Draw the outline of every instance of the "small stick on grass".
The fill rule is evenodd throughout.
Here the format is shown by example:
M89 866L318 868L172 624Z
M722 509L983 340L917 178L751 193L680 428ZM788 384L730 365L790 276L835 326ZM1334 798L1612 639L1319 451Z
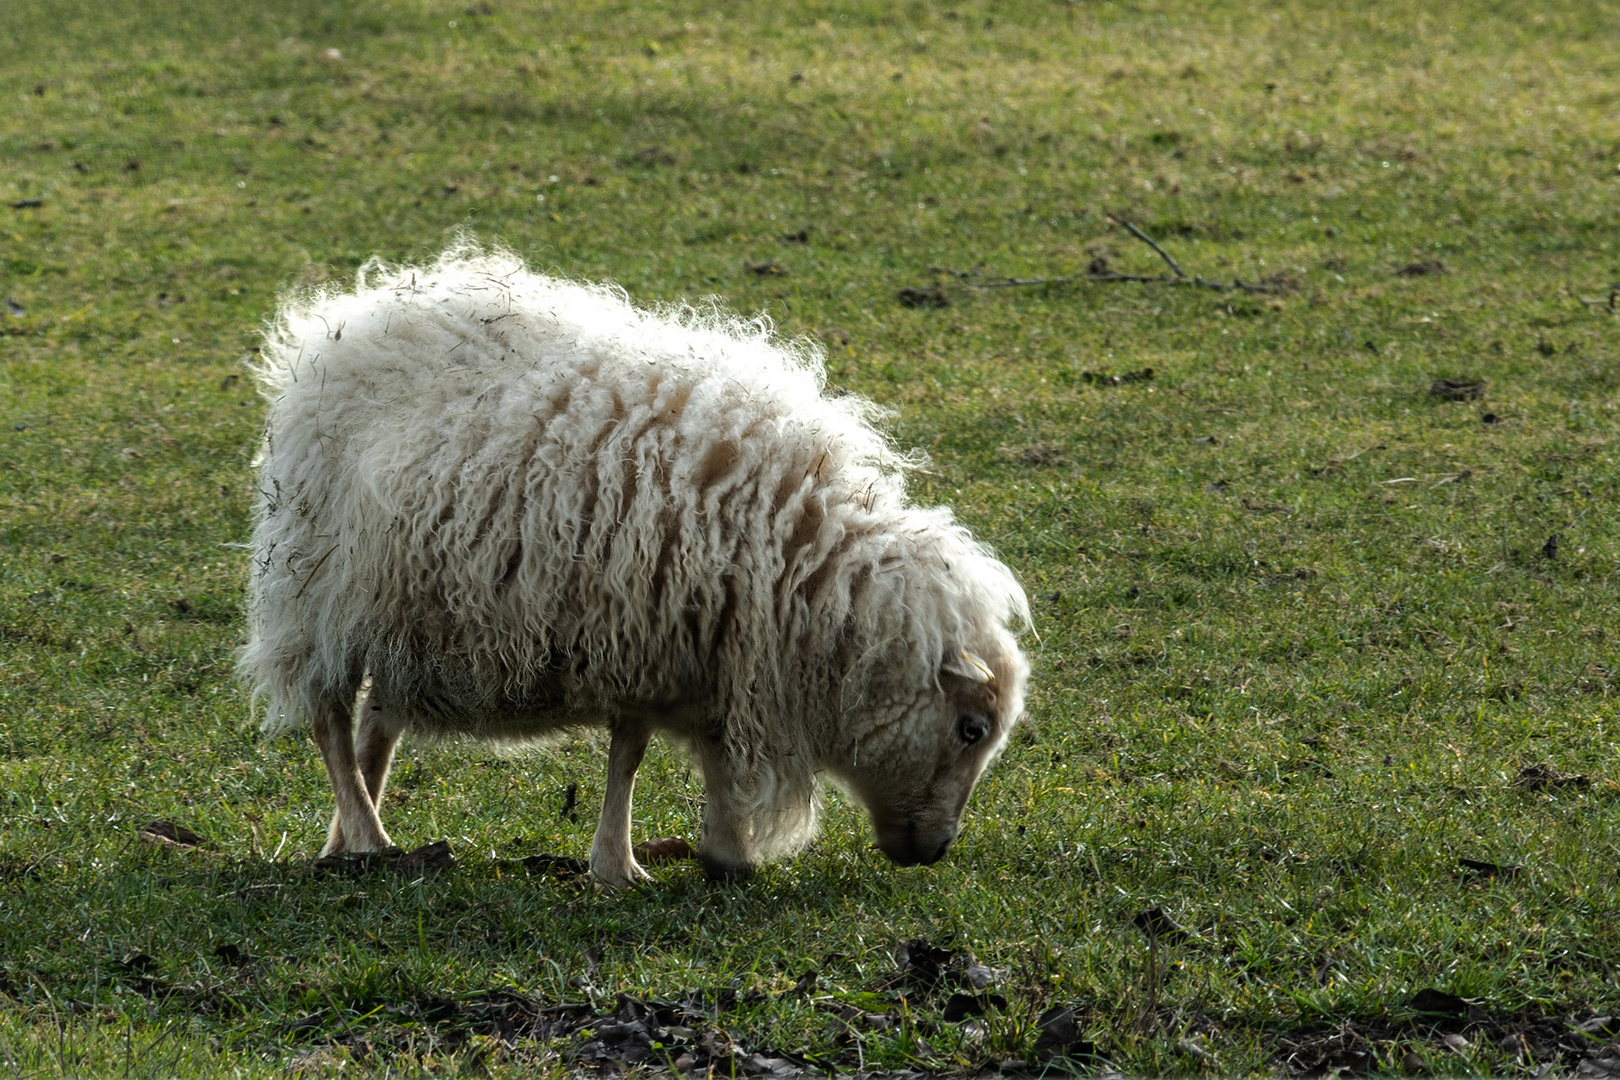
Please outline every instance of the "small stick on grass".
M999 278L985 278L981 271L963 271L950 268L930 267L931 272L957 278L977 288L997 288L1020 287L1043 285L1065 285L1080 279L1082 275L1073 275L1057 277L1017 278L1013 277Z
M1611 311L1620 310L1620 281L1610 286L1607 297L1579 297L1580 302L1588 306L1601 305L1606 305Z
M1150 237L1130 221L1117 217L1111 214L1106 214L1107 218L1124 228L1134 236L1149 246L1166 262L1177 278L1184 280L1189 280L1188 276L1174 259Z
M1197 277L1189 277L1175 260L1155 241L1130 221L1108 214L1108 218L1148 245L1165 260L1176 276L1172 279L1166 278L1150 279L1176 284L1187 284L1222 291L1233 289L1255 293L1278 293L1286 291L1286 284L1277 280L1247 283L1235 278L1230 284Z
M1053 277L988 277L981 271L967 271L938 267L930 268L934 273L952 277L974 288L1008 288L1042 286L1051 287L1070 285L1078 281L1179 285L1195 286L1216 291L1236 290L1253 293L1275 294L1287 291L1291 283L1276 280L1245 283L1237 278L1230 283L1189 276L1175 259L1134 223L1108 213L1108 220L1120 226L1154 250L1166 263L1173 274L1145 275L1117 273L1106 269Z

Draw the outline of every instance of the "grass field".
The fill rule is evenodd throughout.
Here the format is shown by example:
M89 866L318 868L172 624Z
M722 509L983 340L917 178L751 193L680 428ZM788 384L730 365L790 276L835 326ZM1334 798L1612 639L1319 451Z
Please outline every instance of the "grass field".
M0 18L0 1062L19 1076L559 1073L601 1060L743 1072L836 1066L840 1071L1115 1070L1131 1074L1619 1074L1620 916L1620 425L1620 230L1620 13L1588 3L1077 3L477 4L436 0L209 4L21 1ZM1024 580L1038 616L1029 722L974 796L962 842L931 869L886 865L859 810L837 801L815 846L742 885L711 885L690 862L658 867L655 887L617 894L524 867L525 856L586 854L605 755L590 739L520 758L406 744L386 816L401 843L449 839L459 865L439 877L311 874L331 797L307 739L262 740L231 665L242 636L252 457L261 411L241 365L283 286L348 278L366 257L425 259L463 228L569 276L615 279L642 303L711 295L825 344L830 381L892 406L895 438L932 456L914 482L921 501L950 503ZM695 835L700 788L682 756L656 747L637 793L638 836ZM1269 292L1083 278L1168 268L1108 215L1137 224L1195 277L1266 283ZM202 833L196 848L143 843L137 829L159 819ZM1079 275L1069 284L990 288L990 278ZM990 995L953 999L972 959ZM1187 931L1139 932L1156 908ZM654 1025L636 1011L644 1000L677 1003ZM902 288L946 305L903 306Z

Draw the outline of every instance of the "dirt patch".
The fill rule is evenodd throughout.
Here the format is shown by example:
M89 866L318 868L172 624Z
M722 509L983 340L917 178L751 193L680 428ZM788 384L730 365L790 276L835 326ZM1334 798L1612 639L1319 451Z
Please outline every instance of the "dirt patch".
M1544 793L1565 790L1585 790L1591 786L1590 778L1583 774L1560 774L1547 764L1532 764L1521 769L1512 782L1512 786L1527 791ZM1556 553L1556 545L1551 537L1544 549L1549 545Z
M964 1073L958 1065L883 1074L865 1071L863 1042L876 1033L911 1029L924 1038L951 1023L965 1023L1010 1007L997 988L1009 977L1007 969L985 965L970 952L919 938L900 943L893 953L895 968L870 984L863 1008L819 993L820 973L808 969L792 987L775 994L724 987L697 988L672 1002L620 994L608 1008L596 1002L557 1002L505 989L459 998L428 996L400 999L365 999L289 1021L278 1033L299 1039L296 1053L371 1060L414 1054L496 1053L518 1062L562 1062L589 1074L604 1075L770 1077L776 1080L829 1075L916 1077ZM735 1009L761 1005L773 998L799 998L827 1018L833 1048L825 1055L773 1045L767 1036L748 1036L726 1016ZM1075 1012L1060 1010L1069 1023L1052 1020L1053 1036L1042 1045L1045 1057L1078 1056L1092 1048L1068 1029L1078 1023ZM985 1061L978 1074L1023 1074L1030 1067L1020 1059ZM872 1011L879 1000L894 1002L893 1010ZM131 970L124 981L146 974Z
M1487 384L1484 380L1474 379L1455 380L1437 377L1431 384L1429 392L1432 396L1449 401L1459 401L1478 400L1484 398Z
M457 1000L429 997L401 1001L369 1000L354 1002L342 1012L378 1018L365 1032L357 1032L343 1016L318 1014L295 1021L288 1033L326 1029L334 1037L316 1042L306 1053L341 1048L359 1060L430 1050L435 1054L449 1054L474 1046L520 1061L561 1060L589 1073L612 1075L635 1069L638 1075L756 1076L784 1078L827 1074L835 1069L832 1062L763 1044L751 1044L719 1022L720 1014L740 1002L735 989L698 990L685 1000L670 1002L621 995L609 1010L586 1003L553 1003L512 991L496 991Z
M636 151L629 156L629 161L639 165L649 167L670 166L676 164L676 159L674 155L662 146L652 145Z
M1393 272L1398 276L1407 277L1430 276L1441 275L1447 272L1445 264L1438 260L1418 260L1399 267Z
M1425 1056L1484 1056L1487 1061L1500 1055L1540 1076L1620 1077L1620 1017L1590 1014L1581 1019L1528 1012L1493 1015L1452 995L1429 989L1418 993L1408 1005L1412 1018L1351 1018L1338 1023L1307 1026L1280 1037L1273 1062L1295 1077L1321 1077L1330 1075L1426 1071Z
M950 306L950 300L939 286L931 287L906 287L899 289L896 295L901 306L909 308L942 308Z
M1222 1071L1221 1047L1231 1025L1183 1006L1150 1002L1124 1017L1110 1004L1032 999L1009 984L1010 970L981 963L970 951L919 937L897 944L893 968L866 985L857 1004L829 995L819 971L808 969L791 987L772 994L730 986L694 988L674 1000L604 995L581 983L590 1000L560 1002L503 988L455 998L432 995L357 999L274 1025L267 1033L310 1067L349 1058L362 1063L456 1054L554 1068L558 1062L583 1075L764 1077L779 1080L843 1074L857 1078L1070 1075L1112 1069L1119 1037L1174 1039L1174 1052ZM1379 1015L1315 1021L1269 1034L1272 1066L1289 1077L1427 1073L1449 1056L1477 1071L1523 1070L1539 1077L1620 1078L1620 1016L1579 1009L1493 1013L1457 995L1431 986ZM170 1006L221 1018L249 1014L226 985L173 985L163 980L161 962L141 952L113 964L109 974L128 991ZM972 1024L1019 1009L1019 997L1035 1021L1025 1032L1028 1058L989 1058L975 1062L935 1058L926 1041L952 1024ZM759 1012L773 999L796 999L826 1018L826 1048L782 1047L758 1023ZM864 1044L875 1036L905 1032L915 1039L921 1056L903 1073L867 1072ZM1159 908L1139 913L1134 924L1162 945L1190 935ZM213 951L222 967L251 972L261 963L233 944Z
M198 834L186 827L169 821L158 820L142 825L138 831L138 837L142 842L158 846L185 849L203 845L207 842Z
M380 869L411 877L431 876L453 868L455 861L448 842L441 840L407 852L396 848L380 852L356 853L342 853L319 857L310 864L309 872L316 874L335 874L345 876L358 876Z
M1080 380L1088 385L1103 386L1118 386L1153 381L1155 372L1153 368L1146 367L1137 371L1127 371L1120 374L1106 371L1085 371L1080 374Z

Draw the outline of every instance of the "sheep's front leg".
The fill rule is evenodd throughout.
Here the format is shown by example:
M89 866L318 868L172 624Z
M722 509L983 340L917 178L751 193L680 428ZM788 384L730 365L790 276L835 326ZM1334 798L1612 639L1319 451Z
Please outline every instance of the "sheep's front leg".
M743 799L735 769L728 756L717 746L700 744L698 750L705 781L705 808L700 856L708 876L713 880L736 881L745 879L753 873L753 826L743 806Z
M312 720L312 735L321 752L336 801L336 814L323 855L373 852L391 847L392 843L384 829L368 790L367 779L357 758L354 719L348 706L336 698L319 702ZM375 765L376 756L374 752L367 759ZM380 793L382 779L379 774L377 787Z
M378 826L380 830L380 806L393 754L401 733L393 729L377 698L376 689L372 688L367 693L356 716L353 743L355 763L361 774L369 801L379 817ZM332 854L345 851L378 849L357 849L349 847L343 836L344 815L340 806L332 821L323 854ZM384 832L382 847L391 846Z
M624 887L649 877L634 859L631 840L631 807L635 776L650 741L651 728L643 722L621 718L612 725L605 798L590 852L589 868L597 879L611 886Z

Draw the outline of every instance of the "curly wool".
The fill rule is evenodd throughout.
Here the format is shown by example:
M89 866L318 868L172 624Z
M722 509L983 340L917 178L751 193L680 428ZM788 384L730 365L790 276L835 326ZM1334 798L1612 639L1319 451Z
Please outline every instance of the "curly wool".
M323 698L351 700L367 675L409 713L412 732L523 742L572 726L604 723L621 710L693 717L690 723L747 765L760 851L793 848L812 833L818 800L814 771L828 748L896 735L859 730L867 674L874 664L909 669L919 686L936 679L942 654L1029 622L1027 601L1009 571L954 522L948 509L911 506L902 479L907 462L873 425L874 407L855 395L826 396L819 351L773 337L768 324L690 308L638 311L620 290L532 274L513 254L460 242L427 267L364 266L353 292L317 291L286 298L269 330L254 374L271 403L262 451L244 675L268 704L266 731L303 724Z

